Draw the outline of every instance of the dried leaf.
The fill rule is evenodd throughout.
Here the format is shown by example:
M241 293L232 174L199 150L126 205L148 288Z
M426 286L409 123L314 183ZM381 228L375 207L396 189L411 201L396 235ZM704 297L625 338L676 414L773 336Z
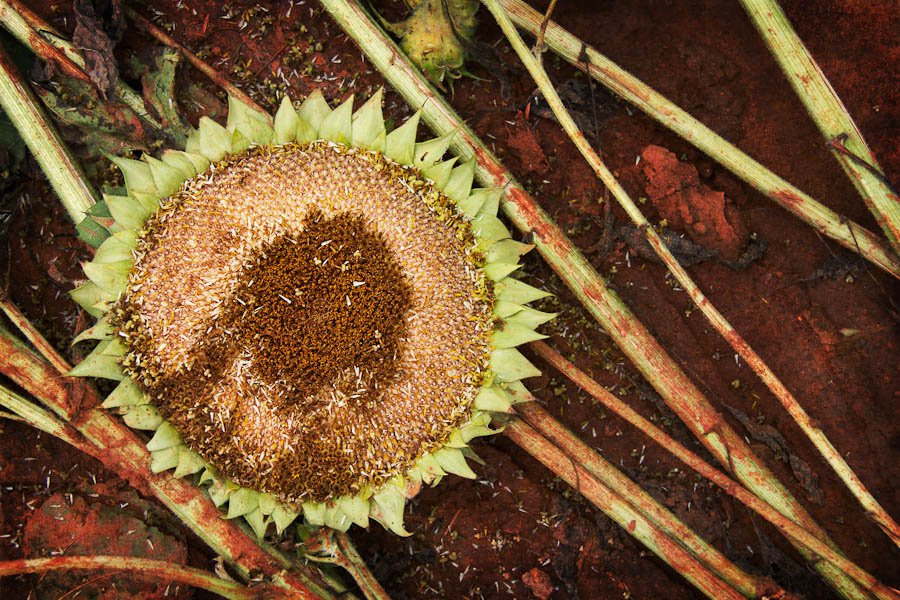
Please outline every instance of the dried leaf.
M118 79L118 70L113 52L114 45L120 37L124 27L123 16L118 0L75 0L74 5L76 25L72 40L75 46L81 49L85 59L85 71L96 85L104 99L108 98Z

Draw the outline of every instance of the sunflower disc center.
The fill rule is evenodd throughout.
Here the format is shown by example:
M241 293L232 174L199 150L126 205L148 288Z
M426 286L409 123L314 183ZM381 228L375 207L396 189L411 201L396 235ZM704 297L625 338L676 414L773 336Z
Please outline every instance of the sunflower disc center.
M245 273L225 315L226 328L237 332L233 339L235 347L251 349L254 371L265 382L288 382L299 392L289 395L298 400L306 397L350 367L371 372L377 381L384 382L394 374L398 343L403 334L403 317L410 304L410 291L398 267L380 238L367 230L359 218L346 214L330 219L316 213L309 218L302 232L281 237L259 254Z

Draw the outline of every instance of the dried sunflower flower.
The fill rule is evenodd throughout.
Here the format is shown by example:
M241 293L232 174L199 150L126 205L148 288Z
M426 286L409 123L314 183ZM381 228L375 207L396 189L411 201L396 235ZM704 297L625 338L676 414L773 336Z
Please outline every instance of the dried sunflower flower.
M447 473L475 477L466 462L469 440L496 432L489 427L491 412L508 412L522 379L539 373L514 347L542 337L534 329L553 317L524 305L547 294L510 276L530 246L515 241L497 216L500 189L472 189L474 161L443 160L451 135L415 143L418 114L390 133L385 131L380 91L354 113L351 98L332 111L320 93L314 93L296 110L285 97L271 127L265 116L232 98L225 128L204 116L183 151L164 150L161 160L112 158L124 174L128 195L104 197L117 226L84 269L89 280L71 295L100 321L77 338L101 341L72 374L120 381L103 406L118 409L132 428L155 431L148 444L153 472L175 469L176 477L194 475L229 518L243 516L260 537L270 521L281 531L302 512L307 523L346 530L352 522L366 527L370 517L402 535L404 502L422 483L435 484Z

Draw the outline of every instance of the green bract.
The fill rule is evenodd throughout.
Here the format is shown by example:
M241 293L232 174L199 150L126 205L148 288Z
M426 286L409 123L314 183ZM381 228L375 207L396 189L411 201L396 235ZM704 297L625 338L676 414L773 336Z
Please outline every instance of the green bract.
M183 151L165 150L160 160L145 155L141 161L112 157L124 174L128 195L104 197L117 226L84 269L89 280L71 296L100 321L76 338L100 340L97 347L71 374L120 381L103 406L118 411L130 427L154 432L148 444L153 472L175 469L175 477L194 475L229 518L244 517L259 537L273 521L279 533L301 513L308 524L346 530L352 522L365 527L371 517L398 534L406 534L402 518L405 501L423 483L434 485L449 473L474 478L465 458L472 438L491 434L491 412L507 413L523 379L540 373L515 347L544 337L534 329L554 316L524 306L548 294L513 278L519 258L532 247L515 241L497 216L501 189L472 189L475 161L442 160L453 135L416 143L417 114L389 134L384 128L380 91L354 112L351 99L332 110L316 91L297 110L285 98L270 126L268 118L231 97L226 127L204 117Z

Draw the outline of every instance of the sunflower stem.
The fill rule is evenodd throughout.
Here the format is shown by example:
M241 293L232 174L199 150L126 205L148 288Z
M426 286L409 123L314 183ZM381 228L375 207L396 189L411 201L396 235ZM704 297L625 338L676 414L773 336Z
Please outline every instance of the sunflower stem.
M640 415L633 409L583 372L544 342L536 341L529 343L530 349L543 358L564 375L625 420L634 426L699 474L710 480L736 499L759 514L775 526L786 536L794 539L847 573L879 598L898 598L885 585L804 528L787 518L770 505L749 492L742 486L708 463ZM537 402L521 402L516 405L516 412L543 435L574 456L590 470L597 471L592 465L600 456L576 439L570 439L571 433L559 427Z
M821 69L798 36L776 0L741 0L742 5L773 55L799 98L825 138L831 150L881 227L895 251L900 252L900 201L897 190L892 188L854 121Z
M665 243L586 139L565 107L543 67L530 53L508 17L496 0L485 0L521 60L531 74L563 128L602 182L609 189L636 226L644 232L650 244L710 323L752 369L778 400L864 508L866 512L896 544L900 545L900 527L880 505L818 426L812 420L793 395L762 359L706 297L687 272L678 262Z
M126 6L124 10L126 15L134 22L136 26L163 44L179 50L190 63L214 83L223 89L230 95L256 110L265 121L271 124L272 120L271 116L245 93L226 79L216 70L133 9Z
M68 41L47 22L18 0L0 0L0 24L21 43L43 60L56 65L64 75L78 79L94 87L94 83L84 71L85 63L84 58L72 43ZM119 79L114 85L113 94L143 119L156 128L161 129L162 125L148 113L141 95Z
M553 51L661 124L679 135L757 190L817 230L900 279L900 258L885 241L872 232L844 218L778 176L701 123L685 111L551 20L545 34L545 42ZM498 0L517 26L533 35L538 35L542 22L542 16L521 0Z
M390 598L368 568L365 562L347 535L343 532L323 527L306 541L305 549L310 560L318 562L325 562L339 566L349 572L365 596L369 600L390 600Z
M154 474L149 471L150 457L144 442L131 430L100 408L82 407L68 424L79 435L75 438L70 429L60 430L60 438L89 453L143 494L155 496L218 554L232 563L243 577L249 577L250 572L260 571L276 585L303 599L330 599L335 598L317 571L295 562L271 548L264 548L232 521L226 520L202 490L183 479L174 479L169 473ZM62 415L73 400L65 395L79 398L84 392L85 382L79 377L64 381L51 365L37 357L4 329L0 327L0 371L55 412ZM53 424L39 413L31 413L38 427ZM4 405L22 416L29 415L27 411L20 413L13 408L13 400L3 394Z
M31 151L53 188L59 196L71 219L77 224L85 218L85 214L95 202L94 192L88 185L81 169L66 149L54 127L47 118L34 95L21 78L5 50L0 49L0 104Z
M531 237L539 252L651 384L701 441L752 491L809 530L824 538L825 534L800 504L753 453L742 437L735 432L617 296L585 258L494 156L360 6L348 0L319 0L322 4L349 35L356 40L372 63L412 107L421 107L423 120L439 135L457 131L450 146L463 160L473 157L477 159L476 174L482 185L504 187L505 194L500 207L513 224ZM817 566L847 598L862 599L871 598L857 583L826 561Z
M0 306L7 317L19 330L39 353L60 373L66 373L72 368L16 306L12 302L4 292L0 289Z
M66 442L81 451L94 457L95 450L75 429L46 410L5 387L0 384L0 404L11 412L13 417L22 422L56 437Z
M122 556L90 555L92 556L62 556L46 558L23 559L0 562L0 577L24 574L74 570L113 571L126 573L131 577L153 582L170 580L208 591L231 600L254 600L263 597L275 599L289 597L284 591L269 584L250 588L235 582L225 580L202 570L170 562Z
M737 589L725 581L718 568L726 565L704 563L668 535L624 498L608 487L593 473L535 430L531 425L517 418L513 418L505 425L504 434L557 475L674 569L705 595L714 599L738 599L746 597Z

